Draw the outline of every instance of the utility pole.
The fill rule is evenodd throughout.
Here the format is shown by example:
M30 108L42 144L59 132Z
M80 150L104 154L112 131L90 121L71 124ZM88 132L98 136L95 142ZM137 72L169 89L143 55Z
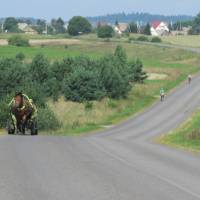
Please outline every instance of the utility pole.
M4 31L4 21L2 21L2 23L1 28L3 34Z
M48 25L46 21L46 35L48 35Z

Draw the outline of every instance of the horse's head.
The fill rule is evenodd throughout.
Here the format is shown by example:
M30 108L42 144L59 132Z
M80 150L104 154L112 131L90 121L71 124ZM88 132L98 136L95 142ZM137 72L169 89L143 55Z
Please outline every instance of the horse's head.
M14 107L17 108L21 108L23 105L23 97L20 95L16 95L14 98Z

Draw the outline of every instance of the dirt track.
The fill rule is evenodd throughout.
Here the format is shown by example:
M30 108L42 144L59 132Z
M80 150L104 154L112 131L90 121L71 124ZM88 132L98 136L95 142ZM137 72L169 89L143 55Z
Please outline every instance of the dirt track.
M29 41L31 46L49 45L66 45L79 44L80 42L80 40L74 39L32 39L30 40ZM4 46L8 45L8 43L6 39L0 39L0 46Z
M80 41L76 39L41 39L37 40L37 39L32 40L34 39L30 40L30 44L31 46L46 45L65 45L78 44Z
M0 46L4 46L8 45L8 44L7 40L3 39L0 39Z

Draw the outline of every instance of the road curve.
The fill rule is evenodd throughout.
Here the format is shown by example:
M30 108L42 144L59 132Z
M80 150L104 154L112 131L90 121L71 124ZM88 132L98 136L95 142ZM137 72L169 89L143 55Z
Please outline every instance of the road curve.
M144 112L115 127L93 135L77 137L60 137L40 136L36 137L22 136L2 136L0 139L0 200L195 200L200 199L200 157L180 150L171 149L152 142L152 138L160 134L165 133L176 127L187 118L200 104L200 76L196 76L191 85L183 84L167 97L165 103L157 102L150 108Z

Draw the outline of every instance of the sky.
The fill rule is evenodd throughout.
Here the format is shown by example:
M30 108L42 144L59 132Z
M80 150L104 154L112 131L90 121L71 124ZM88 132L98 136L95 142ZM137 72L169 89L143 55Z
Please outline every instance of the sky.
M49 20L52 18L62 17L63 19L68 20L73 16L77 15L86 16L95 16L107 14L111 14L121 12L129 13L134 12L148 12L154 14L175 15L179 14L196 15L200 10L200 0L0 0L0 6L1 10L0 13L0 17L6 17L10 16L17 17L26 17L43 18Z

